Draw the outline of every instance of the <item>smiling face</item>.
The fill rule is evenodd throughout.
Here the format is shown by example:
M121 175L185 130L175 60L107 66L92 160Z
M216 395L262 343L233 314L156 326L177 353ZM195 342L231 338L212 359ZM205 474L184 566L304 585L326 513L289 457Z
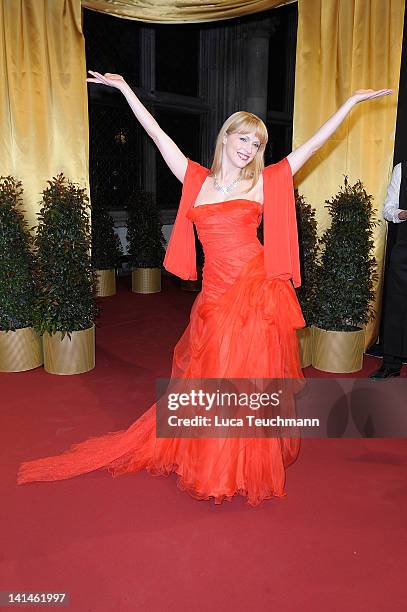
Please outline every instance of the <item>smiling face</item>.
M247 111L237 111L227 118L219 131L216 141L213 160L210 170L210 174L218 177L225 183L229 182L238 177L244 181L251 181L253 186L256 184L264 167L264 153L268 138L267 128L261 118Z
M234 165L242 169L250 163L257 153L261 145L260 141L255 132L246 133L238 132L227 134L225 134L223 140L223 149L225 158Z

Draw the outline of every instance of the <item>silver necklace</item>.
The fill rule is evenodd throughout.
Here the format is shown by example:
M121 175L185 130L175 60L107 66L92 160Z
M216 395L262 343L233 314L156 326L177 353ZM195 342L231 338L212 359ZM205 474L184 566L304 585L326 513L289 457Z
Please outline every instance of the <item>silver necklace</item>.
M240 181L241 180L241 176L240 176L232 182L228 184L222 185L220 185L217 179L217 175L214 175L214 186L217 191L221 191L226 194L230 192Z

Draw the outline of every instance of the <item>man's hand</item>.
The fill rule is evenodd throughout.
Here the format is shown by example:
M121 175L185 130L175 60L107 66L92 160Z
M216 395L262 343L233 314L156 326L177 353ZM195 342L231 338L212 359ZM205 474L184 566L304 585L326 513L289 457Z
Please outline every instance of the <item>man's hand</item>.
M398 213L398 218L401 220L406 220L407 218L407 210L403 210Z

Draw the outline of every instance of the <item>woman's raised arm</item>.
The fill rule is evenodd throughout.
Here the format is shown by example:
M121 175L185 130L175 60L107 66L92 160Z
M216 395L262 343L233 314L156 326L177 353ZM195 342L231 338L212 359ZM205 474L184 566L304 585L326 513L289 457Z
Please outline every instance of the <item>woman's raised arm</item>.
M390 89L374 90L371 89L367 90L358 90L322 125L317 132L304 143L288 155L287 159L294 175L304 164L328 139L336 130L356 104L362 101L391 94L394 91Z
M176 177L183 183L187 167L187 159L175 143L161 128L155 119L144 106L126 82L121 75L107 73L103 74L88 70L93 78L87 78L87 82L103 84L117 89L121 91L125 97L137 119L157 146L165 162Z

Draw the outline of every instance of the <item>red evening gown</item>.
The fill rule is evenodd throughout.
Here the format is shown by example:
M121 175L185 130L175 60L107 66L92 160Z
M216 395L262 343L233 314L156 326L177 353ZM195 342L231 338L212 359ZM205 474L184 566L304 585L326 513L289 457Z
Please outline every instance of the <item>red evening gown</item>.
M193 205L209 170L189 159L180 204L164 262L166 269L182 278L196 279L193 222L196 227L204 249L205 259L202 288L192 307L189 325L173 350L172 378L302 378L295 330L305 325L293 286L300 285L298 246L291 170L287 159L263 169L264 206L251 200L237 199L217 204ZM296 459L299 448L299 437L280 438L156 438L156 405L154 404L126 430L111 433L76 444L62 454L21 464L18 475L18 483L61 480L103 468L115 476L147 469L150 473L167 475L174 472L179 475L178 486L198 499L214 498L216 504L238 493L247 497L248 503L254 506L267 498L284 495L285 468ZM257 239L257 229L263 213L264 223L264 248Z
M202 289L193 305L188 326L175 347L171 376L179 378L301 378L296 329L305 325L292 282L280 278L266 279L264 262L264 249L257 237L257 228L261 219L262 207L259 203L245 199L237 199L222 203L202 205L189 209L186 216L195 223L205 254ZM111 433L76 444L61 455L23 463L19 469L18 483L61 480L102 468L106 469L114 476L135 472L145 469L154 474L178 473L178 486L198 499L214 498L216 504L238 493L247 497L248 503L255 506L268 497L285 495L285 468L296 459L299 448L299 438L156 438L156 408L155 403L126 430Z

